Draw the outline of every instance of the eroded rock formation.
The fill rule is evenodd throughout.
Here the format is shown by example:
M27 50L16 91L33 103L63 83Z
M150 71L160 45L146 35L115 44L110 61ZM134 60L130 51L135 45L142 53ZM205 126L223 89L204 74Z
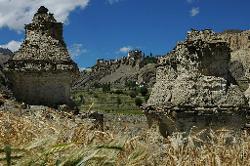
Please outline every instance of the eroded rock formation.
M230 48L232 49L230 66L230 70L237 83L245 94L249 101L250 97L250 90L249 86L250 80L250 36L250 30L246 30L248 31L231 31L218 34L218 36L230 44Z
M12 86L15 97L19 100L31 104L53 105L62 104L70 104L70 88L73 77L78 71L77 65L71 59L64 43L62 33L63 35L63 24L57 22L52 14L47 12L49 10L42 6L38 10L31 23L25 26L25 39L22 44L20 49L16 52L14 56L5 66L4 70Z
M243 92L238 85L237 82L230 71L231 51L228 43L222 38L210 30L200 31L193 31L188 33L187 39L183 42L178 43L175 49L166 56L160 59L158 69L157 67L156 82L151 93L145 113L149 118L156 117L161 120L160 121L163 136L170 125L175 127L168 130L168 134L175 130L175 129L186 130L190 129L195 123L196 121L198 126L213 126L217 127L232 124L240 128L246 123L245 119L240 117L249 109L248 101ZM205 115L209 113L209 117Z

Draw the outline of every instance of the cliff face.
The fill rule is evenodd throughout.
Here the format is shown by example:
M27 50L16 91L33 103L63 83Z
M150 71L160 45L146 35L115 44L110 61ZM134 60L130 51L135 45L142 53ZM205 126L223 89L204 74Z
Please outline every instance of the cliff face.
M246 110L249 110L248 99L243 90L238 83L238 79L233 76L237 73L235 71L231 71L233 62L231 58L234 54L234 51L231 55L230 43L224 38L210 30L198 31L194 30L189 32L185 41L179 42L174 50L164 57L160 59L156 76L156 83L153 87L145 112L149 120L156 116L160 123L160 129L165 137L166 135L166 130L169 135L176 129L187 131L193 126L204 127L217 127L221 126L228 127L227 125L233 127L240 128L246 123L245 118L240 117L242 116ZM232 125L227 122L234 122L238 121L238 125ZM245 49L245 45L241 47Z
M160 60L159 68L158 66L157 70L156 83L152 91L148 104L161 106L162 105L172 105L182 107L188 106L199 107L213 107L227 105L225 106L239 107L243 107L247 105L244 95L240 90L235 81L229 69L230 57L230 49L227 43L223 41L217 40L214 34L206 31L197 36L188 36L187 40L181 43L179 43L173 51L165 57Z
M247 31L240 31L236 32L232 31L227 31L222 33L218 33L218 36L222 38L224 40L229 43L230 47L233 50L231 51L236 51L242 49L249 49L250 47L250 30L245 30Z
M249 86L250 80L250 36L250 30L246 30L248 31L228 32L218 34L218 36L227 42L228 42L232 51L231 53L230 70L237 83L245 94L249 101L250 97L250 90Z

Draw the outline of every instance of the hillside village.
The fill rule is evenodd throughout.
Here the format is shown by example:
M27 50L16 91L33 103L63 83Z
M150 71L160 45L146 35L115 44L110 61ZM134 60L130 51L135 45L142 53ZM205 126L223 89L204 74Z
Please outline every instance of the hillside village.
M209 29L188 31L186 39L177 43L172 51L163 56L146 56L143 51L137 49L129 51L127 56L114 60L98 59L95 65L89 69L80 72L78 66L71 58L63 38L63 24L57 21L45 6L41 6L35 14L31 23L25 26L25 38L19 50L13 53L9 49L0 48L1 81L0 110L0 150L3 154L1 161L10 165L106 165L167 165L175 165L179 162L170 155L179 153L192 165L200 160L199 156L206 152L217 149L217 158L223 158L224 152L237 158L237 164L246 164L249 160L249 139L248 135L250 126L249 112L250 108L250 30L243 31L229 30L221 33L217 33ZM246 148L245 156L240 159L237 154L242 153L241 144ZM233 132L242 132L246 134L241 137L233 138ZM211 146L207 146L205 138L209 138L215 142ZM201 161L201 165L210 162L209 157ZM193 161L188 161L189 155L193 156ZM195 147L199 147L197 151L190 153ZM177 140L183 145L174 144ZM11 155L15 155L12 160Z

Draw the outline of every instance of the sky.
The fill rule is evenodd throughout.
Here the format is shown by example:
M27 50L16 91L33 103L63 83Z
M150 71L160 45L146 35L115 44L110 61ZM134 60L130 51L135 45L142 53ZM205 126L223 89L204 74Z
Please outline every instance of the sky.
M48 8L50 12L54 13L57 20L64 23L64 38L72 58L77 62L80 68L85 68L90 67L95 64L97 59L112 59L119 58L126 55L129 50L137 48L142 50L145 54L164 55L173 49L178 41L184 40L187 32L192 28L197 29L203 29L210 28L217 32L220 32L227 29L241 29L243 30L250 29L250 12L249 8L250 4L250 0L0 0L0 47L6 47L14 51L18 49L24 38L24 25L30 22L34 14L41 5L43 5Z

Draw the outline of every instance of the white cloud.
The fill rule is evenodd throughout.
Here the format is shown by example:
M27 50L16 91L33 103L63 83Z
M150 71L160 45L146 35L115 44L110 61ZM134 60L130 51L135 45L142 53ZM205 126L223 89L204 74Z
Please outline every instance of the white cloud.
M13 52L17 51L20 47L22 43L23 42L17 41L11 40L13 41L11 41L6 44L0 45L0 47L5 48L7 48Z
M193 0L187 0L188 3L193 3L195 1Z
M192 3L199 2L199 0L186 0L188 4L189 2L191 4Z
M54 13L57 20L61 22L67 22L68 17L71 11L75 10L77 7L84 8L87 6L90 0L0 0L0 28L5 27L7 27L18 31L23 30L24 24L26 24L30 22L33 16L39 7L43 5L49 9L51 13Z
M119 49L120 54L121 53L128 53L131 49L132 51L132 47L130 46L125 46Z
M107 0L108 3L112 5L112 4L117 3L123 0Z
M69 46L69 52L72 58L74 59L80 56L81 55L85 54L86 52L87 54L87 49L82 46L84 45L77 43L73 44L70 48Z
M200 11L199 7L193 7L190 11L190 16L194 17L195 16L199 14L200 12Z

